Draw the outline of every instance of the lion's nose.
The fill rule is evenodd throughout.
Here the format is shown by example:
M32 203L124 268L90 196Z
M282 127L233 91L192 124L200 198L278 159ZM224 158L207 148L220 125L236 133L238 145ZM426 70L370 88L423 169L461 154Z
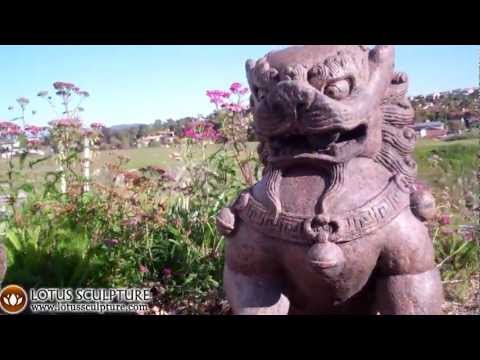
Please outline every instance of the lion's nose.
M275 90L270 99L272 109L282 113L285 115L292 115L297 117L299 113L308 109L315 100L316 92L311 86L301 81L283 81L278 83Z

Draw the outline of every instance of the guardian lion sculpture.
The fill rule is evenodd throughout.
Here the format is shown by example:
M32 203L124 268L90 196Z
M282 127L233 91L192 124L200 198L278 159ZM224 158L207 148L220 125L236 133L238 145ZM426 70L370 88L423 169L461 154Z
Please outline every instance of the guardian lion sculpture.
M424 222L435 214L435 203L430 193L418 193L415 188L416 164L412 156L416 138L414 130L409 127L413 120L414 112L407 98L408 80L406 74L394 72L394 46L380 46L370 49L366 46L326 45L322 46L295 46L270 53L257 61L249 60L246 65L247 76L251 91L251 106L254 116L254 129L260 143L258 151L264 166L263 178L251 188L245 190L231 206L222 210L217 218L217 228L227 238L224 283L227 298L236 314L440 314L443 297L441 281L434 259L433 245Z

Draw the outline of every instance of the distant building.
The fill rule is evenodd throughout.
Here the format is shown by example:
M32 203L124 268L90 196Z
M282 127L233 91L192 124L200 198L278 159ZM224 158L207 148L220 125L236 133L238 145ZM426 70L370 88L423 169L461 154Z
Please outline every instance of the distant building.
M449 134L462 134L466 126L465 121L465 113L461 112L455 112L457 113L453 113L449 114L448 120L447 123L447 127Z
M17 155L24 153L25 149L20 147L20 142L16 140L4 139L0 139L0 159L9 159ZM37 144L36 146L29 146L27 149L29 154L34 154L43 156L45 155L45 151L39 149ZM28 141L34 141L41 145L41 140L37 138L32 138Z
M165 130L167 131L158 131L154 134L153 135L145 136L141 138L137 141L137 146L140 147L147 147L151 144L156 142L159 143L166 145L174 143L175 135L173 131Z
M439 138L444 136L447 134L447 130L445 128L445 123L438 121L425 121L427 122L413 124L411 127L415 130L417 137L422 138Z
M472 116L473 117L465 118L465 127L468 129L479 127L480 127L480 117L476 117Z
M16 155L20 150L20 143L17 141L12 142L12 140L0 139L0 158L3 159L8 159Z
M448 131L444 129L428 129L424 130L424 136L422 137L429 139L440 139L446 137L448 133Z

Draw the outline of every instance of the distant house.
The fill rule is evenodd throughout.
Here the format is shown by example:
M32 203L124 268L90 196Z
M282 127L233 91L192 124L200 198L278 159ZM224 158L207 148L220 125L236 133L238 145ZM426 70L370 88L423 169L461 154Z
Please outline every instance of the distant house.
M8 159L16 155L20 150L20 143L17 141L12 142L12 140L0 139L0 158L3 159Z
M476 114L472 114L471 112L466 112L464 115L464 124L466 129L470 129L472 128L479 127L480 125L480 115Z
M452 114L454 115L450 115L450 117L448 121L447 120L448 130L449 134L462 134L463 131L465 127L465 120L462 114Z
M445 128L445 123L438 121L425 121L427 122L417 123L413 124L411 127L415 130L417 137L422 138L439 138L444 136L447 134L447 130Z
M468 95L470 95L474 93L476 89L477 88L472 87L474 88L469 88L465 90L465 94Z
M448 131L444 129L427 129L425 132L424 138L429 139L440 139L446 137L448 133Z
M24 153L25 149L20 146L20 142L16 140L13 141L11 140L0 139L0 159L9 159L17 155ZM27 149L29 154L40 155L42 156L45 155L45 151L38 149L38 147L28 147ZM40 143L40 139L29 139L34 140Z
M167 131L158 131L154 134L153 135L145 136L141 138L137 141L137 146L140 147L148 147L150 144L155 143L160 143L166 145L174 143L175 135L173 131L165 130Z
M472 117L467 120L465 120L465 126L470 129L473 128L479 128L480 126L480 117Z

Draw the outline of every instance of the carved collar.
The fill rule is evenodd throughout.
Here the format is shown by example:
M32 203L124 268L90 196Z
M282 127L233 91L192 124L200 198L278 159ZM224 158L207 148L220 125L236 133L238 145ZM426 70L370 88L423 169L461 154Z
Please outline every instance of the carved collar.
M358 208L350 210L340 216L331 218L326 214L320 214L313 217L308 217L282 212L275 222L275 216L267 210L264 205L254 199L250 192L243 192L234 204L233 209L240 218L258 231L268 236L291 242L305 244L312 244L318 242L325 242L344 243L370 235L389 223L396 217L410 204L410 190L407 182L402 174L398 174L391 179L386 187L376 196Z

